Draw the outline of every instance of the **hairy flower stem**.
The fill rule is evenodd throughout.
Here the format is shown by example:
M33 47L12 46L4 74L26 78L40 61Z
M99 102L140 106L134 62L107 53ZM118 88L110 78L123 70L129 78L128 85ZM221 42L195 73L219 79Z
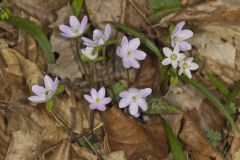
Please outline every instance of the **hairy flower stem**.
M82 66L83 70L83 72L86 76L87 81L91 84L90 85L92 84L91 78L90 78L85 65L81 58L80 47L79 43L80 45L81 43L81 38L78 38L76 41L77 56L79 60L80 63L79 68L81 69L80 65Z
M116 96L113 89L113 83L111 78L109 69L107 61L106 50L105 46L103 49L103 55L106 59L104 62L105 71L107 75L108 81L110 86L111 94L112 92L114 102L116 103Z
M128 68L127 70L127 76L128 88L130 87L130 72Z

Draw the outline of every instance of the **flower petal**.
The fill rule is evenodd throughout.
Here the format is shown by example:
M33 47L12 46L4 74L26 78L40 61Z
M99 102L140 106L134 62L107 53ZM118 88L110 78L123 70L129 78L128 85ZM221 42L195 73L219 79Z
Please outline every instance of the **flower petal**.
M179 37L180 41L183 41L192 37L193 36L193 32L190 30L183 30L179 33Z
M97 89L92 88L90 92L92 98L95 99L97 98L98 94L96 90Z
M55 77L55 81L54 79L52 90L55 91L57 90L58 86L60 81L59 81L58 77Z
M120 92L119 96L122 97L129 97L129 92L127 91L123 91L121 92Z
M119 108L124 108L128 106L129 104L130 106L131 99L128 97L124 97L126 98L122 98L119 102Z
M170 48L166 47L165 47L163 48L163 52L166 57L170 57L171 53L172 55L172 50Z
M97 95L99 99L103 99L105 96L106 92L104 87L101 87L97 94Z
M152 89L150 88L144 88L146 89L141 89L138 91L138 95L141 97L145 97L149 96L152 92Z
M192 77L191 73L189 69L185 69L184 73L185 73L188 78L191 79Z
M89 95L85 94L84 96L85 100L89 102L90 103L94 103L94 99Z
M137 103L139 106L143 111L147 111L147 103L145 99L143 98L139 98L137 102Z
M102 104L106 105L110 103L112 99L113 98L107 97L105 98L103 98L101 102L102 102Z
M79 30L81 34L86 30L86 28L88 21L88 17L85 15L82 20L80 25Z
M198 64L194 63L192 63L189 65L189 69L192 70L197 70L199 68Z
M41 103L46 102L46 97L44 96L30 96L32 97L28 97L28 99L29 101L37 103Z
M185 21L182 21L178 23L175 27L172 33L171 32L171 37L176 36L178 33L179 35L179 33L182 29L185 24Z
M178 65L178 62L176 61L172 61L171 63L173 68L175 68L176 69Z
M45 95L46 89L44 87L36 85L33 85L32 88L33 93L34 93L39 96L44 95Z
M89 39L90 38L82 37L83 43L85 45L91 47L96 47L97 42Z
M180 46L178 45L177 44L174 48L173 52L175 53L179 53L180 51Z
M97 110L101 111L105 111L106 110L106 106L104 105L98 105L97 108Z
M134 58L136 58L138 60L144 60L146 57L146 53L140 50L135 50L134 53Z
M136 115L138 112L138 105L135 103L131 103L129 109L130 114L132 115Z
M178 72L179 77L181 74L182 76L183 70L181 67Z
M130 58L122 58L122 62L124 67L126 68L130 68L131 67L131 63L129 59Z
M118 56L122 58L124 55L123 49L121 47L117 47L117 48L116 52Z
M171 62L170 58L165 58L162 62L163 65L167 65L171 64Z
M45 88L48 90L52 90L53 86L53 80L51 79L52 78L47 75L45 75L44 78Z
M129 41L129 48L132 50L136 50L140 45L140 39L139 38L135 38Z
M183 41L181 42L179 42L176 44L180 46L180 50L183 51L191 50L192 48L191 44L187 43L189 42Z
M106 41L110 38L111 34L111 26L108 24L107 24L104 29L104 41Z
M92 110L96 109L98 106L97 104L93 103L92 102L89 106L89 109Z
M80 23L77 17L75 16L70 16L70 20L69 21L71 28L80 28Z
M140 65L136 59L132 58L131 57L130 62L132 67L137 69L140 68Z
M181 53L178 54L178 59L176 60L181 61L185 58L185 55Z
M128 39L126 36L123 36L121 44L122 47L124 48L128 47L128 42L129 44Z

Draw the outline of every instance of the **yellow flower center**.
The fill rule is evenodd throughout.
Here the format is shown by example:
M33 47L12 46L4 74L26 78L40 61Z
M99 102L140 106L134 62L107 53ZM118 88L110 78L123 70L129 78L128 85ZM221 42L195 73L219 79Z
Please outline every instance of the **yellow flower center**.
M95 98L97 99L95 100L96 104L100 104L100 99L99 98Z
M174 61L177 59L177 55L176 54L172 54L170 57L171 60Z
M183 63L182 66L183 70L187 69L188 65L187 63Z

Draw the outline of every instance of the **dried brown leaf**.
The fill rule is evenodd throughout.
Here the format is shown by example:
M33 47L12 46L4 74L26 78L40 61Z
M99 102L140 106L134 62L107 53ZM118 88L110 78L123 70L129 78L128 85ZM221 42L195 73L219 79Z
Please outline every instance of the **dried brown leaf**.
M122 150L124 151L127 157L127 159L132 160L138 159L142 157L146 157L150 155L157 158L162 158L163 155L161 150L156 149L154 146L151 142L151 140L144 130L134 119L123 114L122 111L115 107L112 107L109 111L103 112L102 116L103 118L104 126L106 133L107 138L109 147L111 152Z
M124 152L122 151L115 151L117 152L113 152L105 156L102 157L106 160L127 160Z
M203 157L210 158L216 158L216 160L224 160L223 156L217 150L213 149L213 148L210 143L206 138L204 134L200 128L197 126L199 126L197 122L196 118L191 115L187 113L184 116L184 122L183 127L179 135L180 139L191 148L192 151L195 152L200 153Z

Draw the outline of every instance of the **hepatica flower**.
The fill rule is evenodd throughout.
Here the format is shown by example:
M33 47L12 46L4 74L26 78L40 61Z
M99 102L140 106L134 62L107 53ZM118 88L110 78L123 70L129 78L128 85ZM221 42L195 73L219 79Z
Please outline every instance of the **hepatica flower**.
M83 43L85 45L91 47L95 47L100 46L106 43L109 39L111 35L111 27L108 23L105 27L104 32L100 31L101 30L95 29L93 32L93 40L90 39L85 37L82 37Z
M92 60L96 59L98 55L98 53L93 54L93 52L94 48L92 47L86 47L85 49L81 49L81 53L88 58Z
M175 46L174 50L172 51L170 48L164 47L163 50L164 55L168 58L165 58L162 62L163 65L168 65L170 64L174 67L172 68L177 68L178 64L178 62L184 59L185 57L185 55L181 53L179 53L180 49L180 47L179 46Z
M171 34L171 43L172 47L176 47L174 46L178 45L180 46L180 50L183 51L191 50L191 44L189 44L186 40L192 37L193 36L193 32L190 30L184 29L184 30L182 29L185 24L185 22L183 21L181 22L179 22L175 27L172 33Z
M144 60L146 56L146 53L140 50L138 50L139 45L140 47L140 42L139 38L135 38L129 41L128 40L126 36L125 36L122 38L121 47L118 47L116 51L118 56L121 58L122 58L122 62L124 67L127 68L133 67L134 68L138 68L140 67L140 63L139 65L138 60Z
M106 92L104 87L102 87L98 92L96 89L92 88L90 92L90 95L85 94L84 97L86 100L87 101L90 103L89 108L92 110L96 109L100 111L105 111L106 109L106 105L110 103L111 102L111 98L109 97L105 97Z
M139 107L144 111L148 110L147 109L147 106L146 97L150 95L152 91L152 89L150 88L140 89L132 88L131 88L126 91L123 91L118 95L123 98L120 100L119 105L120 108L124 108L128 106L129 106L129 110L130 114L136 117L140 116L139 115L139 111L138 113Z
M33 85L32 88L32 92L36 94L36 96L32 96L28 98L29 101L37 103L42 103L46 102L51 99L57 90L59 83L59 81L57 77L56 77L54 81L47 75L46 76L45 74L44 79L45 88L41 86L37 85Z
M64 37L69 38L74 38L78 37L82 35L86 29L88 20L87 16L84 16L81 22L81 24L79 21L76 16L70 16L70 21L69 19L70 26L64 25L63 24L59 26L59 28L61 32L60 34Z
M193 58L192 57L188 57L190 58L186 58L185 60L180 61L179 66L180 68L178 72L179 75L184 74L189 78L192 78L191 71L193 70L197 70L199 66L195 63L191 61L193 61Z

